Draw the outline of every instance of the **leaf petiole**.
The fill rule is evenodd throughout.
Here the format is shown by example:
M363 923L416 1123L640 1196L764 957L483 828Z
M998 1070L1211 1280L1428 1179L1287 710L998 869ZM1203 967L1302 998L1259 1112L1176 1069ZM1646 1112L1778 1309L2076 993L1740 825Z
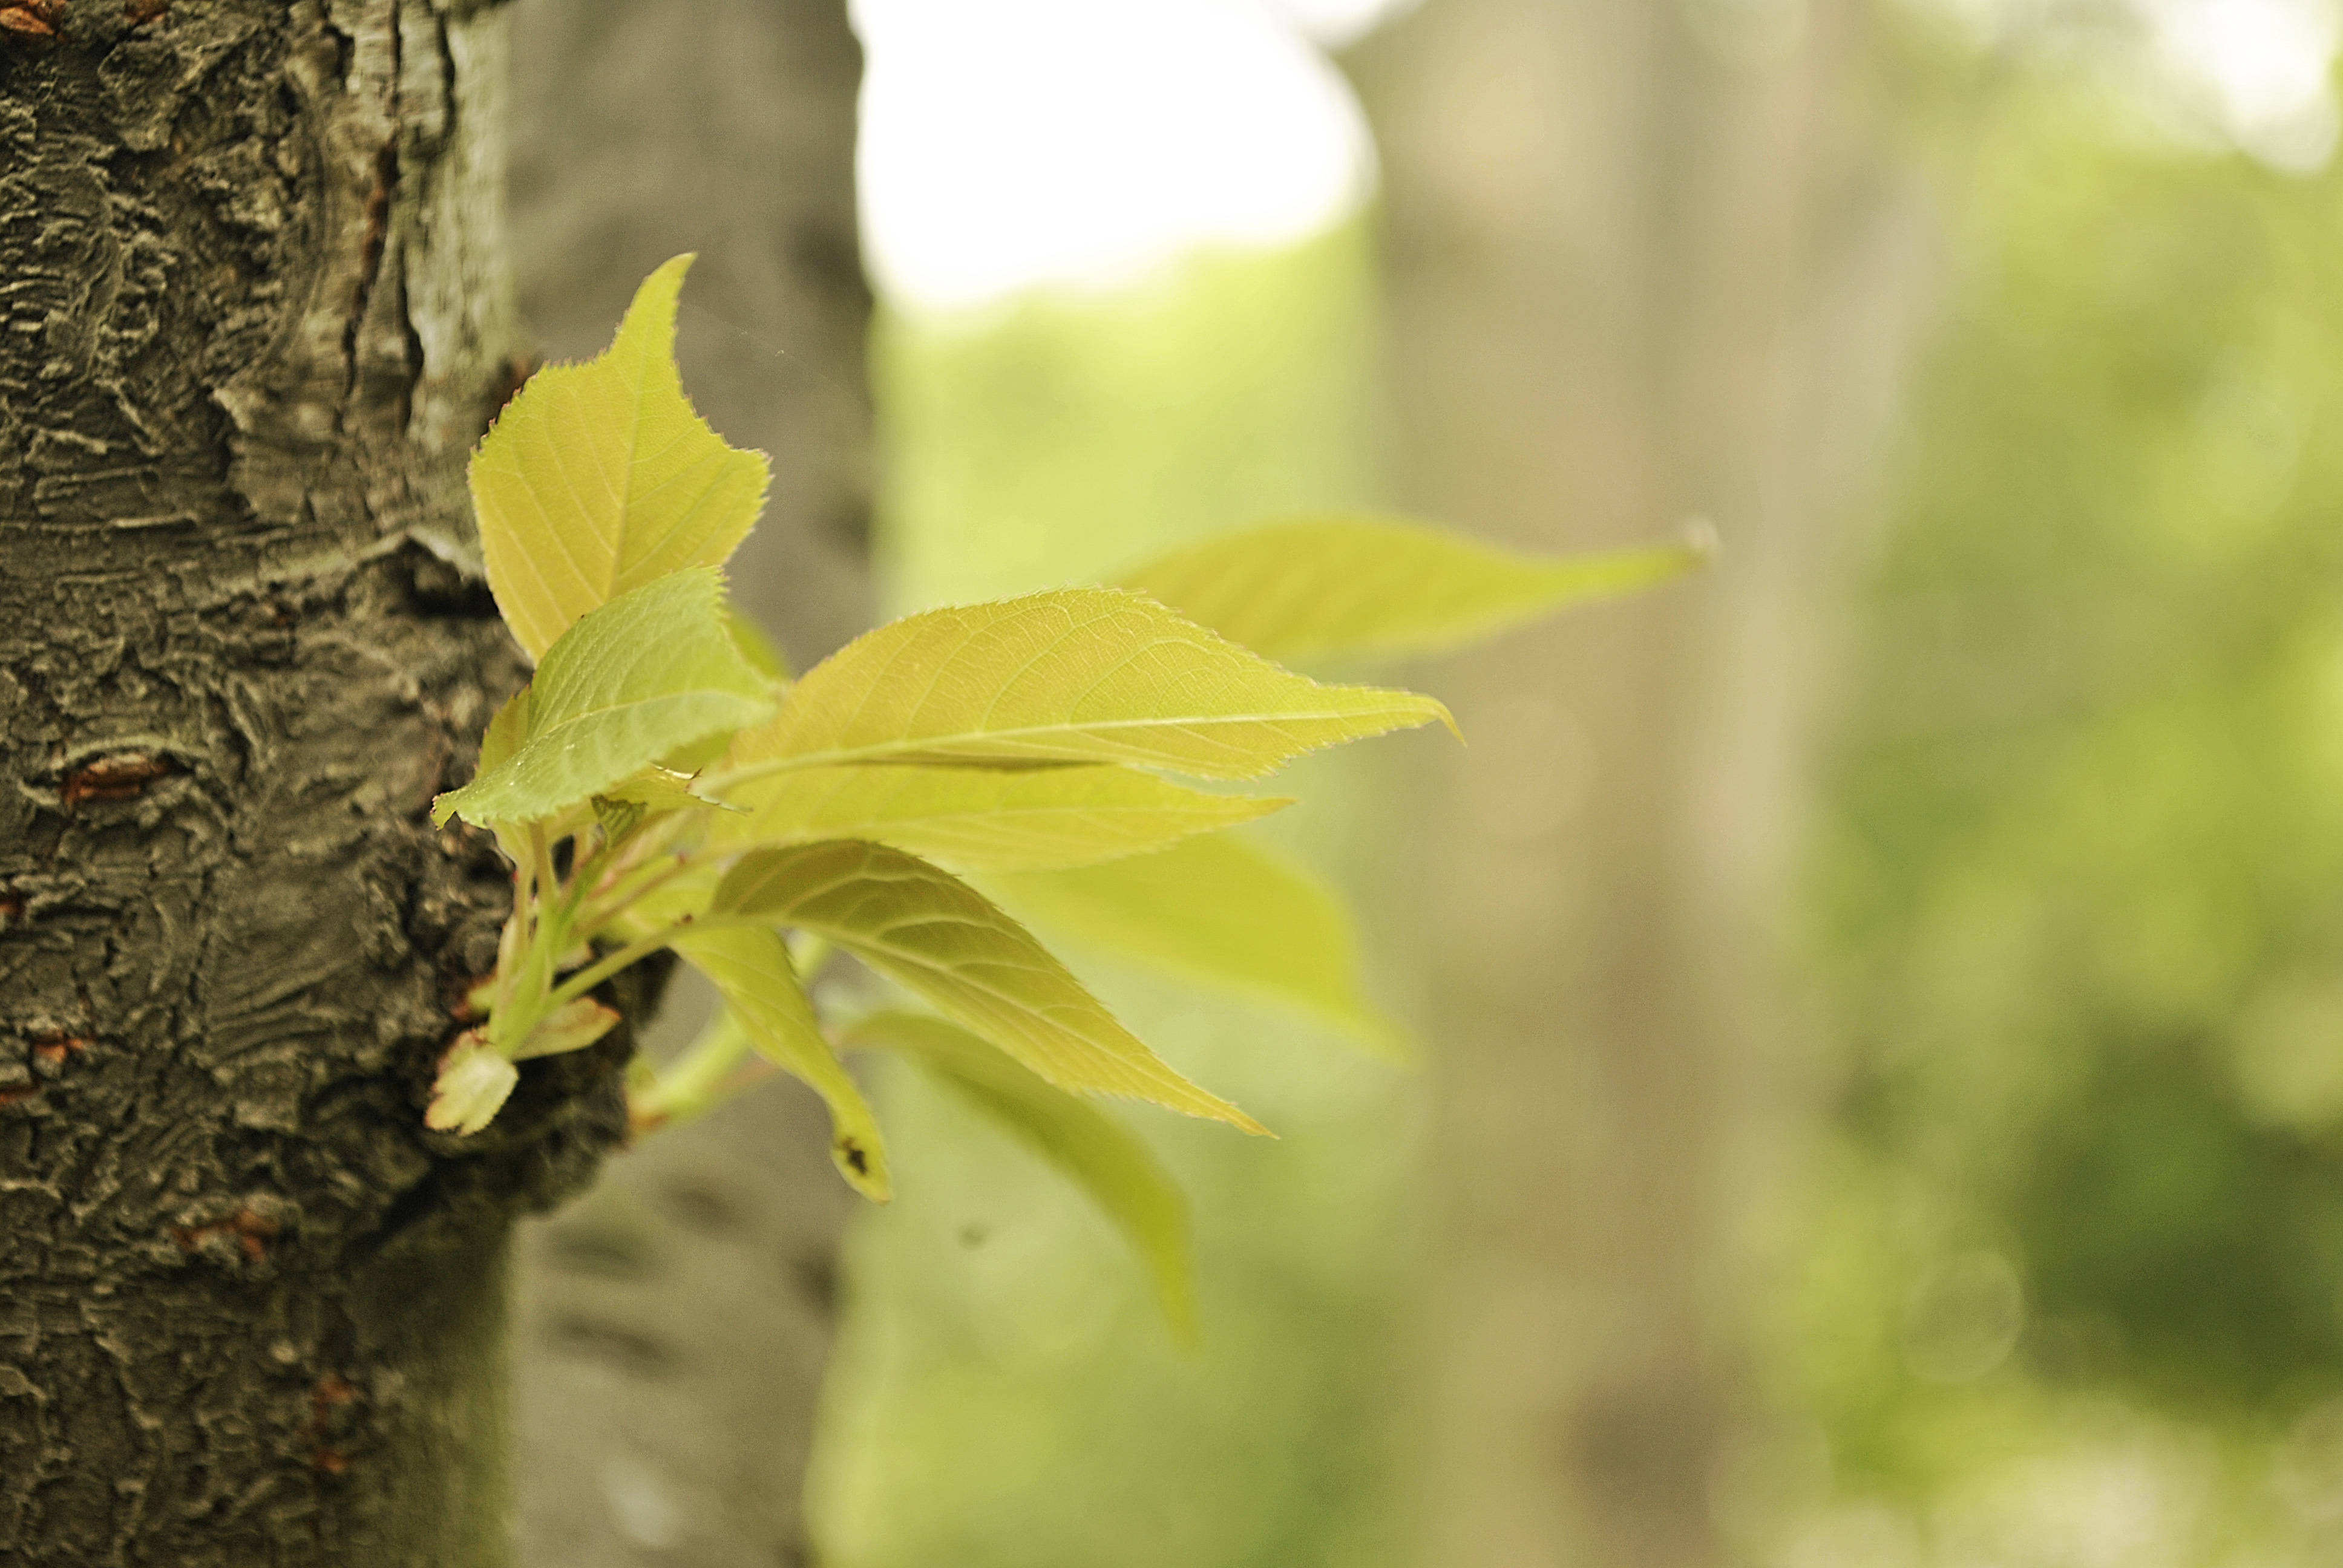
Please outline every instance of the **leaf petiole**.
M657 1073L649 1085L639 1094L629 1094L629 1124L638 1134L692 1120L780 1070L755 1056L753 1040L729 1010Z
M747 917L703 917L681 919L633 942L573 975L551 990L548 1005L558 1006L585 994L628 968L667 947L679 938L697 931L733 929L759 929L770 926L770 920Z

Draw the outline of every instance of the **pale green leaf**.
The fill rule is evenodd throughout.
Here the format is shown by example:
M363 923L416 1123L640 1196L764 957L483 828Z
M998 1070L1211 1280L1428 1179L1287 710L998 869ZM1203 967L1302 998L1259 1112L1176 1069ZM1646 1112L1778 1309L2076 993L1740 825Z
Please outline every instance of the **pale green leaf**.
M526 740L531 703L530 688L525 684L498 709L485 731L475 768L475 778L504 766ZM525 838L502 830L495 830L498 842L507 855L517 866L528 853ZM435 821L444 825L446 817L435 814Z
M680 810L739 810L726 802L697 793L692 776L653 764L592 797L591 807L607 841L615 843L650 820ZM716 740L727 739L723 731L715 736Z
M598 793L597 798L639 806L655 812L689 809L723 809L729 804L695 792L693 776L654 764L631 775Z
M518 1060L577 1050L595 1043L620 1020L618 1012L589 997L579 997L561 1006L538 1021L520 1045L511 1050L511 1060Z
M831 1156L841 1174L854 1188L877 1201L888 1201L890 1185L884 1144L870 1108L825 1039L792 965L786 942L777 931L735 928L693 933L673 942L674 950L714 984L760 1056L810 1085L829 1104L833 1128Z
M1629 593L1679 575L1705 560L1711 548L1705 535L1677 545L1564 557L1536 557L1511 551L1436 528L1393 519L1331 517L1272 524L1215 538L1170 552L1118 579L1272 659L1307 659L1331 656L1414 654L1449 649L1518 626L1574 603Z
M842 1042L850 1048L890 1049L910 1058L993 1119L1082 1188L1121 1231L1150 1268L1166 1317L1182 1340L1192 1338L1193 1312L1187 1205L1176 1186L1141 1140L1100 1109L1067 1095L993 1049L987 1041L941 1019L891 1010L866 1017L850 1028Z
M844 841L757 851L745 857L724 877L709 906L711 913L755 915L825 937L917 994L1063 1091L1132 1097L1257 1132L1265 1131L1242 1112L1180 1076L1133 1036L1026 931L970 888L932 865L881 844Z
M728 598L725 608L725 621L742 654L750 665L779 686L793 675L781 650L739 605ZM724 754L732 737L719 734L698 741L662 759L663 765L670 771L696 775Z
M492 771L508 760L526 740L528 730L531 699L530 688L525 684L498 709L484 732L474 776Z
M1405 1034L1366 997L1360 946L1351 916L1338 896L1307 869L1242 839L1223 835L1189 840L1162 852L1073 869L987 876L982 888L1018 917L1070 940L1192 980L1301 1009L1387 1055L1404 1057L1411 1051Z
M756 723L773 713L770 683L744 659L720 619L721 581L713 568L678 572L622 596L583 618L549 650L531 686L526 739L509 758L434 803L435 823L458 813L475 823L538 821L621 783L674 749L707 735Z
M727 771L768 773L820 766L917 763L1010 766L1115 762L1213 779L1257 779L1300 754L1344 741L1447 719L1446 709L1428 696L1363 687L1323 685L1285 670L1132 593L1082 588L915 615L870 632L809 672L793 687L775 721L736 739Z
M608 350L593 360L540 369L504 409L471 461L470 481L490 586L508 627L532 657L542 658L570 624L598 605L684 568L721 565L749 530L761 506L769 471L763 454L732 449L695 413L683 392L672 353L678 297L690 256L665 263L642 284Z
M752 666L776 682L789 679L792 676L786 656L758 622L729 599L725 608L726 622L743 655Z
M1155 849L1182 839L1261 817L1289 803L1282 799L1208 794L1126 769L1092 766L1017 770L875 766L785 772L736 788L731 799L749 809L711 825L709 844L719 853L748 847L856 838L877 841L963 869L1021 869L1083 865Z

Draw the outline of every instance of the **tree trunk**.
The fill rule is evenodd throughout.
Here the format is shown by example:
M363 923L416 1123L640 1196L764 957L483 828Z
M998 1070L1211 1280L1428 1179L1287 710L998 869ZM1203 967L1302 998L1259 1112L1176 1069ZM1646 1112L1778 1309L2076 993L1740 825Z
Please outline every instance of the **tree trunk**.
M1692 1568L1736 1555L1735 1457L1747 1410L1739 1342L1753 1202L1798 1107L1782 1044L1781 930L1805 793L1805 740L1822 684L1855 473L1908 337L1917 211L1906 184L1881 178L1862 110L1851 5L1652 4L1650 0L1439 0L1368 45L1354 64L1385 156L1400 489L1408 505L1534 548L1654 541L1704 514L1720 526L1723 555L1704 577L1464 661L1441 678L1474 747L1430 780L1423 813L1431 1016L1438 1024L1424 1439L1432 1493L1426 1560L1452 1568L1594 1563Z
M686 9L516 0L514 209L523 312L550 356L576 358L599 350L639 278L673 253L699 252L685 294L679 337L687 388L719 432L773 455L775 481L766 517L732 569L738 597L781 638L802 668L865 626L870 417L862 355L870 304L860 266L852 187L860 55L841 0L705 0ZM808 1562L801 1493L832 1325L839 1237L854 1200L829 1164L826 1112L809 1092L779 1083L614 1161L586 1200L521 1237L517 1342L524 1559L551 1568L608 1568L639 1563L726 1568Z
M509 380L511 340L499 210L503 16L463 0L31 0L0 14L0 712L11 782L0 803L0 1560L34 1563L495 1565L507 1561L502 1298L509 1220L575 1190L622 1130L623 1030L591 1050L533 1064L492 1130L467 1141L426 1132L420 1112L464 983L490 966L509 880L483 839L430 829L426 803L464 772L479 727L523 671L480 581L462 466Z

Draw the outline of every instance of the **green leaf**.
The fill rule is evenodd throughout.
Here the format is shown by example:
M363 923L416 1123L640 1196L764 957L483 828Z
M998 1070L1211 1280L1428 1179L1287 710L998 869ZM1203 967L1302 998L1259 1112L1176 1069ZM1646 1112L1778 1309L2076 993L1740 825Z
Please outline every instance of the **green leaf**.
M1181 1077L1133 1036L1026 931L968 886L930 864L881 844L841 841L751 852L725 875L709 906L710 913L755 915L827 937L876 970L915 992L1062 1091L1135 1097L1192 1115L1222 1121L1254 1133L1265 1131L1243 1112Z
M1184 1198L1145 1145L1108 1113L1065 1094L998 1052L983 1040L940 1019L891 1010L863 1018L850 1030L842 1041L848 1048L887 1049L909 1057L990 1116L1082 1188L1117 1225L1150 1268L1166 1317L1183 1342L1193 1338L1193 1313L1188 1216Z
M1262 816L1289 803L1283 799L1208 794L1127 769L1092 766L1018 770L872 766L783 773L736 788L731 799L749 810L713 824L709 842L715 850L851 838L883 842L920 857L967 869L1027 869L1082 865L1155 849L1182 839Z
M580 1050L594 1043L619 1021L618 1012L589 997L580 997L557 1009L538 1022L528 1036L510 1054L514 1061Z
M728 598L725 607L725 621L745 659L779 686L793 675L782 652L747 613ZM666 769L675 772L695 775L723 755L732 737L719 733L683 748L661 759Z
M1081 869L988 876L982 887L1017 916L1071 940L1192 980L1301 1009L1386 1055L1404 1059L1413 1052L1405 1032L1366 999L1359 940L1349 913L1337 895L1310 871L1242 839L1224 835L1194 839L1162 852Z
M728 770L777 771L820 766L918 763L1008 766L1116 762L1213 779L1257 779L1296 756L1329 745L1449 718L1438 701L1414 693L1318 683L1289 672L1134 594L1082 588L915 615L866 634L809 672L793 687L775 721L736 740Z
M859 1191L878 1202L889 1200L890 1181L883 1141L869 1104L830 1049L795 972L785 940L776 931L738 929L692 933L673 942L675 952L712 981L760 1056L810 1085L828 1102L833 1124L832 1158L842 1176Z
M728 599L725 608L726 623L744 656L754 668L775 682L787 681L792 675L786 656L758 623L735 603Z
M1705 560L1712 548L1705 534L1674 546L1565 557L1534 557L1506 550L1439 528L1394 519L1329 518L1272 524L1216 538L1167 554L1120 578L1121 583L1273 659L1307 659L1329 656L1414 654L1449 649L1523 624L1574 603L1629 593L1682 574Z
M530 688L526 739L506 760L433 803L436 824L458 812L475 824L540 820L621 783L673 749L706 735L757 723L774 712L769 683L742 657L720 618L721 582L714 568L701 568L674 574L630 592L585 616L548 651Z
M761 507L769 470L763 454L732 449L697 415L685 397L672 354L678 295L692 257L683 255L663 265L642 284L608 350L583 364L548 366L534 376L503 411L471 461L470 481L490 586L507 623L532 658L542 658L567 628L590 609L679 568L721 565L749 529Z
M656 764L640 770L591 798L592 809L608 842L615 843L653 819L679 810L727 810L738 813L740 809L695 791L693 777ZM716 739L725 739L725 732L719 731Z
M484 732L474 776L492 771L508 760L526 740L528 730L531 699L530 688L525 684L501 706Z

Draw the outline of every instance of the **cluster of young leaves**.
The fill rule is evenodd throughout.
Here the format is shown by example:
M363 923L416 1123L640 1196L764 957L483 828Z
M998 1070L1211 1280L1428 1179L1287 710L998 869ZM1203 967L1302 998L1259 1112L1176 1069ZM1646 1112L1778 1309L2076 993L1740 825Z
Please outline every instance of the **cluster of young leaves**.
M1262 1132L1246 1113L1173 1070L1120 1023L1011 910L1201 982L1286 1000L1386 1048L1400 1036L1365 998L1348 917L1310 876L1226 829L1292 803L1180 783L1256 780L1310 750L1449 718L1436 699L1403 690L1317 682L1271 660L1417 653L1451 647L1582 599L1653 583L1694 564L1698 545L1557 560L1525 558L1406 522L1339 518L1284 523L1213 539L1153 561L1116 582L915 614L873 630L798 678L728 598L720 568L756 521L769 476L765 457L729 447L686 400L671 350L684 256L646 280L605 355L539 371L503 413L472 460L471 483L491 589L536 674L490 722L472 781L436 800L433 817L489 829L514 866L514 909L469 1028L443 1057L426 1121L458 1135L486 1127L517 1083L518 1061L590 1045L617 1020L592 991L623 969L665 949L708 977L727 1004L714 1027L670 1061L635 1066L629 1111L639 1131L681 1121L777 1068L806 1081L828 1101L842 1176L873 1200L890 1195L885 1142L841 1051L892 1050L939 1076L1089 1189L1147 1258L1174 1322L1186 1318L1185 1216L1178 1195L1137 1140L1090 1100L1119 1096ZM807 983L839 952L900 991L902 1005L824 1017Z

